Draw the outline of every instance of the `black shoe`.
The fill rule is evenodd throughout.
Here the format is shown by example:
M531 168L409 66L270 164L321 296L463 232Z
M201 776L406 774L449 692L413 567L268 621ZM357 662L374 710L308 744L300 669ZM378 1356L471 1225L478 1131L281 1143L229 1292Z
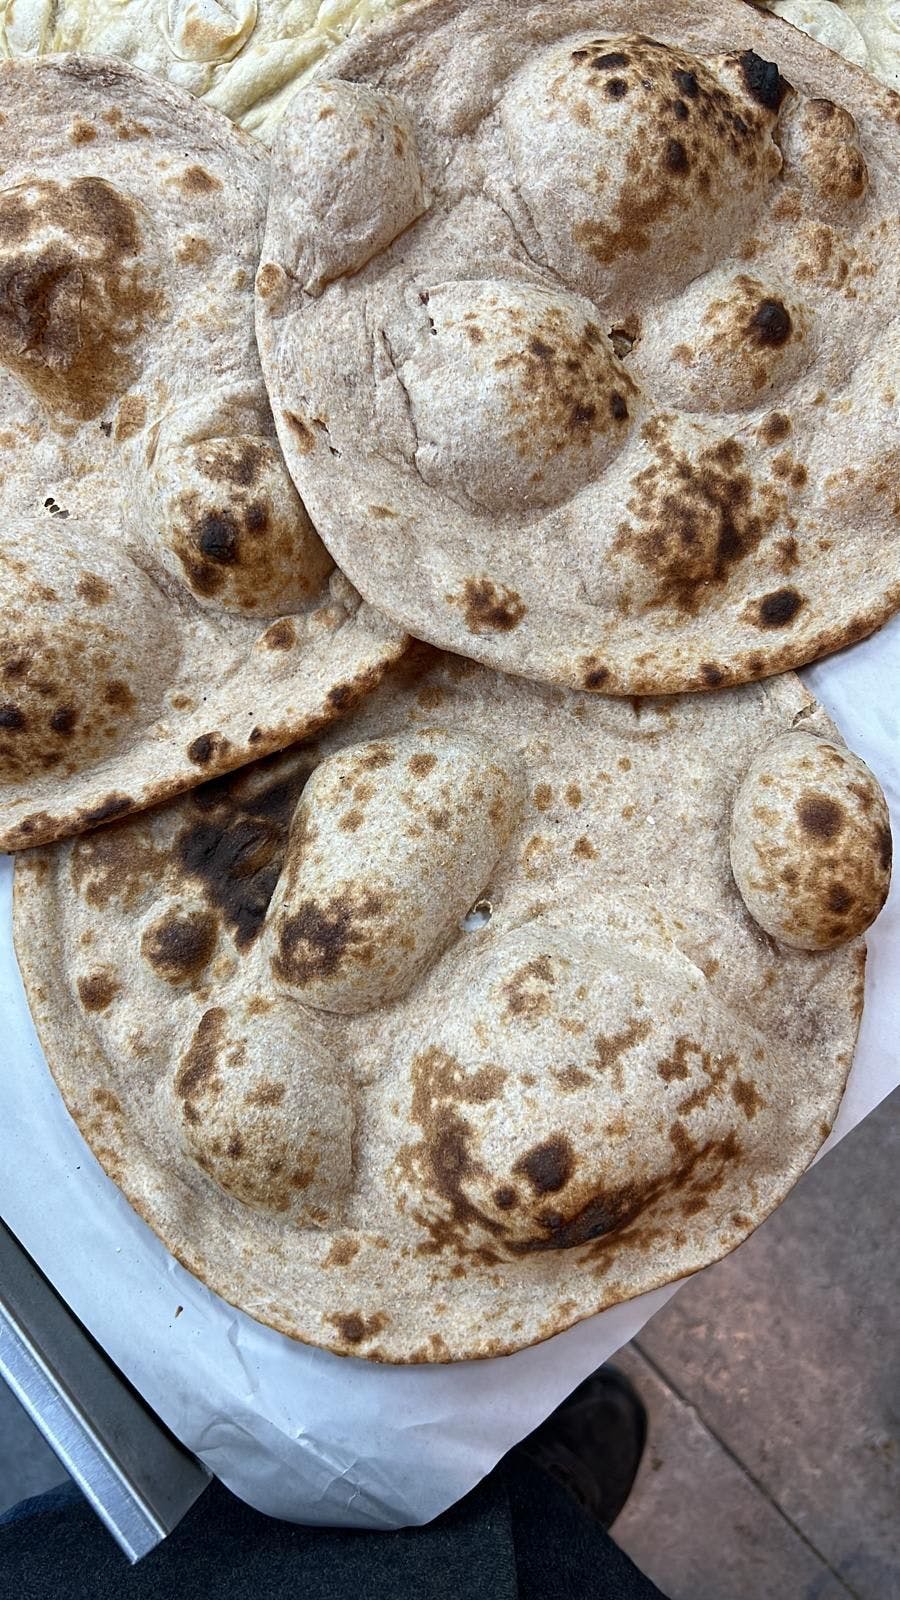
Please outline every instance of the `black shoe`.
M647 1426L646 1410L631 1382L614 1367L603 1366L586 1380L530 1435L515 1448L566 1488L590 1516L608 1530L625 1505L638 1472L646 1438Z

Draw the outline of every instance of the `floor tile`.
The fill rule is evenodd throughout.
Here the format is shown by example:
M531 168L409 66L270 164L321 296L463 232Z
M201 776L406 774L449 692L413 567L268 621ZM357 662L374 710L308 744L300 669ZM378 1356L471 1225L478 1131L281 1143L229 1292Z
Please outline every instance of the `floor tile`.
M632 1345L615 1360L638 1386L649 1413L648 1443L639 1478L628 1504L612 1530L615 1539L670 1600L848 1600L850 1591L834 1576L702 1424L694 1409L677 1398Z
M639 1346L861 1600L900 1600L900 1229L898 1225L898 1176L900 1172L900 1091L809 1173L777 1213L735 1254L686 1285L639 1336Z

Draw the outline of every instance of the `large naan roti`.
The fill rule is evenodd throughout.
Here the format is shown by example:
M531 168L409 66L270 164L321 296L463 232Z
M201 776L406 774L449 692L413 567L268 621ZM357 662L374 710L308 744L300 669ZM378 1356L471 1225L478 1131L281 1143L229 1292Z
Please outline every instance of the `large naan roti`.
M266 143L270 143L283 110L297 86L306 80L333 45L398 5L402 0L0 0L0 54L17 58L65 51L116 56L201 98Z
M509 671L615 694L707 689L758 678L816 658L872 631L900 604L898 389L900 255L897 97L793 28L738 1L523 5L439 0L398 14L331 58L329 75L297 93L276 138L265 243L257 283L257 332L284 455L321 536L357 588L416 635Z
M265 204L269 160L259 145L189 97L117 62L70 58L0 66L0 513L0 849L14 849L44 841L146 805L289 742L328 721L374 684L404 645L400 634L358 601L316 536L282 460L262 380L253 330L253 286Z
M794 676L715 696L630 703L527 683L418 647L352 718L305 746L203 787L165 807L17 859L15 945L46 1057L74 1117L102 1164L176 1256L224 1297L288 1334L337 1351L393 1362L438 1361L502 1354L546 1337L595 1311L701 1267L733 1248L779 1203L829 1133L850 1064L862 1004L865 928L887 894L891 841L884 796Z
M848 60L867 69L893 89L900 90L900 5L897 0L771 0L770 10Z

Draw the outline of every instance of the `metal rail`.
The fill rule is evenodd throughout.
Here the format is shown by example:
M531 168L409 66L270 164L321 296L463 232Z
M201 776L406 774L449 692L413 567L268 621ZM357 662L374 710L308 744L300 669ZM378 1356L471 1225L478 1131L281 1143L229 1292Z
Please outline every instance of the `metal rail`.
M171 1532L207 1486L211 1475L170 1433L142 1401L83 1328L2 1222L0 1222L0 1373L131 1562L139 1560Z

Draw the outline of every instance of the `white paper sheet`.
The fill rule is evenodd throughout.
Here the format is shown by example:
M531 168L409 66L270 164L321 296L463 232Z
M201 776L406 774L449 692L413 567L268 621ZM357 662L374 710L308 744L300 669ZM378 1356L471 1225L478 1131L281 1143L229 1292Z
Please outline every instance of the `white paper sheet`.
M12 949L10 919L11 863L0 858L0 1212L73 1309L165 1422L235 1493L267 1514L309 1523L378 1528L426 1522L466 1492L579 1382L632 1337L677 1289L677 1284L614 1308L539 1346L510 1357L445 1367L382 1368L300 1346L229 1307L179 1266L106 1177L71 1122L43 1060L29 1017ZM877 637L807 672L807 680L838 722L850 746L863 755L881 779L891 807L895 838L900 834L900 617ZM851 1078L828 1149L900 1083L900 873L887 906L869 937L866 1011Z

